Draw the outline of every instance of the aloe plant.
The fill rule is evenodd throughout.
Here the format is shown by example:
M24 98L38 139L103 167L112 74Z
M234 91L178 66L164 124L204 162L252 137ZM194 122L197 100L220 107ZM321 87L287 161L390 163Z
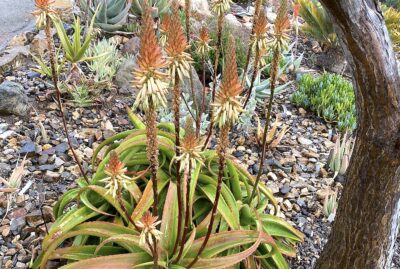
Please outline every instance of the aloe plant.
M331 170L335 172L334 178L338 175L339 175L343 176L345 173L349 165L350 158L352 154L354 146L354 139L346 134L345 133L341 139L341 136L339 135L333 148L330 153L329 160L329 166Z
M152 7L152 14L154 18L156 18L160 17L168 12L170 7L170 2L172 1L166 0L147 0L148 4ZM138 17L141 17L143 13L143 2L146 0L133 0L132 6L130 10L132 14L133 14Z
M81 39L82 26L79 17L75 17L73 25L74 33L72 36L72 41L67 34L62 20L56 16L53 20L56 31L59 38L65 55L65 59L72 64L76 64L83 61L94 59L94 57L85 57L85 53L89 47L94 36L93 32L93 28L94 20L92 19L88 30L82 42ZM102 55L97 57L104 56Z
M114 32L120 30L124 27L127 22L127 20L132 3L132 0L95 0L91 1L91 4L88 8L86 0L81 0L81 4L84 10L88 10L90 18L95 18L95 26L107 32ZM96 14L96 9L98 11Z
M135 129L125 131L107 139L95 150L93 158L93 167L96 167L96 161L99 157L99 152L105 150L105 154L89 184L79 179L79 187L70 190L63 195L54 207L55 222L43 242L43 252L34 264L33 268L45 268L47 261L57 259L71 261L62 269L83 268L95 268L99 265L112 267L118 264L119 268L130 268L134 265L143 268L152 268L153 262L152 254L148 247L140 244L140 234L131 223L130 219L137 223L151 207L153 202L152 184L146 171L149 164L146 154L146 131L144 123L130 111L129 115L135 125ZM270 203L277 208L277 203L270 190L261 181L257 187L258 201L248 204L242 202L251 194L255 179L228 154L220 201L218 205L214 231L200 259L192 268L223 268L236 264L245 263L245 259L255 256L261 256L258 260L262 268L288 268L283 255L295 256L295 243L303 241L303 235L278 217L264 212ZM159 123L157 134L160 164L158 174L159 207L161 224L160 249L158 260L160 266L171 268L183 268L194 259L205 236L216 191L218 167L218 156L215 150L209 150L202 153L204 165L197 161L191 173L189 204L191 209L190 228L181 259L177 262L172 251L177 235L177 205L174 166L174 146L175 142L174 125L170 123ZM122 191L123 208L104 187L105 168L108 164L112 150L116 152L127 171L133 178ZM72 242L72 246L60 247L66 241ZM80 201L76 207L69 207L76 201ZM258 268L254 265L248 268ZM184 135L183 129L180 135Z
M322 43L323 47L328 48L337 46L337 36L334 30L333 25L326 11L322 5L316 0L297 0L297 3L300 4L300 16L305 20L305 24L301 28L302 31L311 36L321 43Z

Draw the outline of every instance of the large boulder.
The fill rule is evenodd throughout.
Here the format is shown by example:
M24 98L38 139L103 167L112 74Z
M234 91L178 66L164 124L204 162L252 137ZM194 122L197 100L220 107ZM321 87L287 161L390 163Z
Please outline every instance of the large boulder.
M19 46L10 48L0 53L0 74L3 73L8 72L18 67L29 57L30 57L30 46L28 45L26 46Z
M4 81L0 86L0 114L10 115L11 114L18 115L22 115L20 116L26 115L30 107L29 100L24 91L24 89L21 84L9 81Z
M123 93L127 93L131 92L132 88L132 82L134 78L133 72L136 67L137 69L137 62L136 57L130 57L123 62L120 67L116 74L114 82L118 87L119 92Z

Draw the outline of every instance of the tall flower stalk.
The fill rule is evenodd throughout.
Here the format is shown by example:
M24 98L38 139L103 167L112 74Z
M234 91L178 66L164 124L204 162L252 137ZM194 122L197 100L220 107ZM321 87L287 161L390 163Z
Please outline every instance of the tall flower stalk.
M271 65L271 92L268 103L265 103L266 111L266 119L262 141L262 153L261 158L259 164L259 169L253 189L248 201L249 203L253 200L263 171L266 154L267 144L267 135L269 130L269 126L271 117L272 106L276 84L278 76L279 63L282 51L286 49L288 45L287 42L290 39L287 33L290 22L288 18L287 11L288 5L287 0L280 0L280 6L275 24L274 37L271 44L273 53L273 57Z
M196 165L204 165L203 160L201 153L201 145L199 145L199 141L195 131L193 127L193 122L191 117L187 117L185 127L185 135L180 149L181 151L181 155L179 158L181 162L181 171L184 172L184 179L186 179L186 186L185 209L184 228L182 238L178 255L176 261L177 262L181 259L188 234L189 230L189 222L192 218L191 214L192 210L192 205L190 199L190 190L191 180L193 169Z
M217 81L217 77L219 61L220 54L222 42L222 36L224 20L225 13L229 10L232 2L231 0L212 0L211 4L212 10L218 17L217 28L217 39L215 56L214 69L214 76L213 80L212 97L211 99L214 103L216 93ZM211 138L213 130L214 122L212 121L213 117L213 109L210 109L209 117L211 121L208 131L207 137L203 146L203 150L206 148Z
M191 268L195 264L206 247L212 231L220 197L226 159L226 152L229 145L229 133L232 127L238 120L239 115L242 110L242 105L240 101L240 94L242 93L243 89L239 80L237 69L235 46L235 40L232 34L229 38L228 47L226 54L226 59L223 74L222 83L213 105L214 115L213 122L220 128L220 136L217 150L219 158L219 164L218 179L215 198L211 214L210 222L208 226L207 233L201 246L194 260L189 264L188 268Z
M190 56L186 51L189 47L179 19L179 6L177 1L174 1L172 8L172 15L170 19L169 28L167 35L167 41L165 49L168 56L168 60L170 76L173 80L173 105L172 105L174 117L175 133L175 145L176 167L176 172L178 207L178 222L177 233L178 235L174 247L173 253L175 253L178 247L182 229L183 215L182 186L181 182L180 135L180 114L181 94L180 85L184 78L190 76L191 71L191 67L190 63L192 60Z
M67 123L64 112L64 109L61 97L61 92L59 88L58 72L56 66L56 59L53 38L51 33L51 29L52 19L58 15L55 11L51 6L54 0L35 0L36 10L32 13L36 18L36 24L38 28L44 26L47 43L47 48L49 52L50 64L52 74L52 78L56 94L56 99L59 111L61 116L64 132L66 136L68 145L71 152L73 156L74 160L77 164L81 175L88 184L89 181L84 170L79 158L74 149L68 132Z
M253 24L251 34L251 38L253 38L255 32L256 22L257 19L259 15L259 13L261 9L263 0L256 0L255 4L255 8ZM251 46L249 46L246 58L246 61L242 79L242 86L246 85L245 84L246 77L248 70L253 50Z
M207 29L205 26L201 26L199 33L199 36L197 42L197 51L196 49L197 54L201 56L202 68L203 69L202 78L203 89L201 98L200 117L205 111L206 88L205 75L206 77L206 58L208 54L210 49L210 45L209 44L211 40Z
M168 65L162 57L161 49L157 41L154 29L154 23L149 5L145 0L143 10L144 10L143 23L140 36L141 42L138 59L138 66L134 71L135 80L133 82L133 86L139 90L134 106L142 109L145 113L147 120L147 157L150 163L149 169L151 177L153 192L153 209L152 214L154 218L158 217L158 209L157 171L159 166L158 157L159 152L158 148L156 118L157 114L156 110L162 106L166 106L167 85L165 82L169 75L160 71ZM154 268L158 268L158 264L157 237L153 239L154 256Z
M268 40L267 35L267 19L265 15L264 9L261 9L257 17L256 16L256 21L253 28L254 32L252 40L250 47L255 51L255 55L253 71L250 87L248 90L247 96L243 106L244 110L251 96L254 85L255 80L258 72L260 63L261 53L267 49L267 44ZM246 72L242 75L245 76Z

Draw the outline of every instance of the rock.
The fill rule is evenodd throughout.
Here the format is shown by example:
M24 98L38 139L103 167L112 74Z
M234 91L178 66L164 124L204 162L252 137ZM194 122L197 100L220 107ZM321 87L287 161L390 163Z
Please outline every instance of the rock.
M31 51L36 53L39 54L44 54L47 49L48 46L47 43L46 35L44 30L41 30L33 39L31 43ZM56 32L55 29L51 29L53 30L51 32L53 36Z
M234 15L230 13L226 15L225 16L225 21L229 26L234 28L235 29L241 28L242 26L241 22L239 22L235 15Z
M6 130L7 132L8 126L8 124L7 123L3 123L1 124L0 125L0 134L3 134Z
M270 23L274 23L277 17L277 14L273 11L271 7L266 7L265 14L266 12L266 16L268 20Z
M60 174L56 172L48 171L46 171L46 173L44 177L44 180L49 183L51 183L55 182L60 178Z
M5 50L4 52L0 53L0 74L3 73L8 72L22 65L25 60L29 57L30 57L30 50L29 45L27 46L19 46L10 48Z
M23 154L27 154L30 155L35 153L36 151L36 147L35 143L31 141L28 141L24 143L22 147L19 151L19 153Z
M22 85L16 82L4 81L0 86L0 114L9 114L22 115L20 116L26 115L30 107L29 99L25 93Z
M90 148L85 148L84 151L84 155L89 158L91 158L93 155L93 150Z
M115 76L115 84L119 87L119 91L122 93L129 93L133 90L131 85L134 78L133 74L133 70L137 67L137 62L136 58L127 58L121 65Z
M125 43L121 51L123 54L128 55L137 55L138 52L140 47L140 38L136 36L129 39L129 41Z
M190 1L191 5L191 10L198 16L204 17L208 17L212 15L210 11L209 5L207 0L192 0ZM184 0L180 0L179 2L180 6L184 7L185 6L185 2Z
M196 96L197 104L201 104L201 99L203 88L202 82L201 82L199 77L194 67L191 68L193 82L193 86L194 92ZM182 92L185 94L189 94L187 95L192 96L191 89L191 85L190 78L184 78L184 80L182 86ZM208 109L207 102L206 104L206 110Z
M310 145L314 143L310 140L304 137L298 137L298 142L303 145Z
M69 148L68 143L66 142L65 142L58 144L55 148L55 152L60 154L61 153L65 153Z
M289 185L285 184L284 186L279 189L281 190L279 190L281 194L286 194L290 192L291 188Z
M6 139L14 134L15 134L15 132L11 130L7 130L9 131L5 131L4 133L0 134L0 139L6 140L4 139Z
M10 165L6 163L0 162L0 177L4 177L4 178L8 177L8 176L12 169Z

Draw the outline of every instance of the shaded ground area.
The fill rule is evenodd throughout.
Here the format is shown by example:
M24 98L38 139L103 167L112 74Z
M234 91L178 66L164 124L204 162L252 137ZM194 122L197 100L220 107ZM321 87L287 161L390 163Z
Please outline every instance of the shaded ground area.
M4 49L10 39L14 36L20 32L22 32L31 27L33 27L34 23L33 17L30 13L34 8L34 0L0 0L0 51Z

